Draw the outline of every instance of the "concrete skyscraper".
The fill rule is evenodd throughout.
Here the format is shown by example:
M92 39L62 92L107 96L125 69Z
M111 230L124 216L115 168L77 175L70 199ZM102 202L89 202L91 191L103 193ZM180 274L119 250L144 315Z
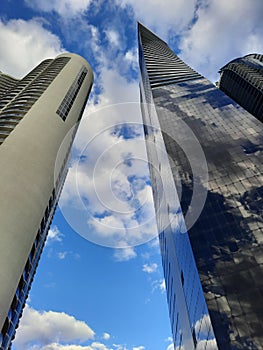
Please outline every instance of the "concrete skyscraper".
M66 53L60 55L54 59L47 59L41 63L22 79L18 80L2 73L0 75L0 165L1 169L0 182L1 201L0 208L0 350L9 348L24 307L37 266L67 172L67 164L72 143L88 97L93 81L93 74L90 66L83 58L74 54Z
M208 80L195 71L174 54L167 44L142 25L138 23L141 105L149 164L167 294L168 305L175 348L176 350L211 349L229 350L244 349L262 349L263 339L263 305L261 301L263 296L263 224L262 215L263 193L263 124L239 106Z
M263 122L263 54L250 54L243 57L235 59L230 62L220 69L220 73L219 88L235 101L258 119Z

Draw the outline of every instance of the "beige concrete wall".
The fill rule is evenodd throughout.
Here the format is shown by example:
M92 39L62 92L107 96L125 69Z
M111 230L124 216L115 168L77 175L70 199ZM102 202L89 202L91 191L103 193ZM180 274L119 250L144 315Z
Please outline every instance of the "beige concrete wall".
M47 89L6 139L0 147L0 192L1 196L0 205L0 329L2 328L34 240L54 186L54 165L60 145L68 131L73 127L77 120L88 90L93 81L93 73L87 62L78 55L66 54L61 56L71 56L70 60ZM88 72L65 122L56 113L57 109L83 65L87 68Z

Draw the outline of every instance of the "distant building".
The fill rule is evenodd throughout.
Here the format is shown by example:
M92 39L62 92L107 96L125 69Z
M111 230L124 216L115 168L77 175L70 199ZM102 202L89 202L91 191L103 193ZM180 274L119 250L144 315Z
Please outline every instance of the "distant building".
M263 249L263 222L262 218L263 196L263 124L240 107L208 80L195 71L174 54L167 44L140 23L138 27L141 105L149 164L167 294L168 304L175 350L212 349L228 350L245 349L262 349L263 339ZM196 214L204 206L201 215Z
M53 59L49 59L42 62L22 79L18 80L2 73L0 75L0 191L1 195L0 212L0 350L9 349L25 304L40 257L67 172L67 164L72 143L88 97L93 81L93 75L91 67L82 57L74 54L65 53ZM71 131L60 149L63 139ZM56 160L59 149L61 155Z
M263 55L259 54L250 54L233 60L220 69L219 74L220 72L219 88L246 110L258 119L263 122Z

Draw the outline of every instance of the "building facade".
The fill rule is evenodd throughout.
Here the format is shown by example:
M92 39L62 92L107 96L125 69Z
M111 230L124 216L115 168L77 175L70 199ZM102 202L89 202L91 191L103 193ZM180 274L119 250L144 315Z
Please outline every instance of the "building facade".
M263 305L259 302L263 296L263 224L262 215L263 193L263 124L243 109L205 78L195 71L174 54L167 44L142 25L138 24L141 106L152 187L166 287L168 304L175 349L211 349L229 350L244 349L262 349L263 339Z
M262 122L263 122L263 54L250 54L243 57L235 59L230 62L220 69L219 74L220 72L219 88L246 110Z
M0 189L2 197L0 205L0 224L1 228L0 245L0 350L9 349L21 316L41 254L67 172L67 163L74 137L93 83L93 75L91 67L82 57L74 54L64 53L53 59L49 59L42 62L22 79L18 80L2 73L0 75Z

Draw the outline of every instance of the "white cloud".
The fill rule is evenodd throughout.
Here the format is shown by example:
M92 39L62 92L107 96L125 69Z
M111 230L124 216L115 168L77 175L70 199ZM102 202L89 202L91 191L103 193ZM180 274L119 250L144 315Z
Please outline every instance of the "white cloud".
M56 343L53 343L43 346L34 345L27 350L94 350L98 349L91 346L86 346L69 344L67 345ZM106 347L105 350L108 350Z
M130 5L133 8L135 17L164 40L170 43L172 48L174 43L180 50L179 56L188 64L213 81L220 77L217 73L220 68L229 61L233 59L244 55L250 53L263 51L263 44L262 40L263 32L263 23L262 18L263 8L263 4L262 0L254 0L252 5L250 0L199 0L180 1L167 0L164 7L161 0L144 0L142 3L135 0L116 0L122 6Z
M260 0L253 1L253 7L250 1L246 0L211 0L201 1L196 13L196 21L192 27L184 33L180 45L181 52L180 56L190 65L203 74L213 80L218 79L217 71L230 60L244 55L250 53L263 51L263 44L262 40L263 32L263 24L262 20L263 6L263 2Z
M138 50L136 46L135 48L129 49L129 50L125 52L124 57L124 61L126 61L128 65L128 67L136 71L138 70Z
M99 108L90 105L91 115L86 115L81 124L76 138L75 147L76 154L81 158L74 160L69 171L60 202L60 209L73 229L87 239L102 245L114 247L130 247L148 241L157 234L152 198L152 191L148 181L148 165L144 140L142 136L142 129L140 123L140 111L138 103L123 103ZM101 99L104 105L113 100L110 94L103 93ZM116 91L114 84L115 79L111 79L112 90ZM119 88L125 92L125 85L120 84Z
M76 153L86 157L87 161L73 163L67 178L60 202L60 206L69 223L73 225L67 217L67 205L80 206L88 215L82 215L85 221L81 230L86 232L84 237L103 245L112 246L110 240L115 239L114 247L127 247L135 244L135 239L147 241L157 233L153 221L142 226L135 214L137 206L142 205L147 222L147 215L150 219L154 217L151 187L145 184L145 188L139 188L140 183L148 176L148 168L145 147L143 139L140 135L139 140L126 140L113 133L114 128L119 124L126 121L141 122L138 82L132 79L128 81L123 73L128 71L137 61L137 49L131 49L122 54L118 54L113 60L108 56L109 52L102 49L100 40L103 34L95 27L91 27L93 39L92 48L99 63L98 74L94 82L102 88L101 94L95 98L99 101L90 101L86 115L81 124L75 141ZM109 41L114 45L119 43L119 34L111 28L105 32ZM117 259L126 260L136 255L130 248L126 253L116 254ZM79 233L80 222L77 222L75 214L73 227ZM95 231L99 240L87 237ZM137 179L131 184L128 177L136 175ZM127 157L134 158L131 166L126 165L129 161ZM107 210L107 215L102 214ZM80 194L81 200L77 198Z
M55 343L57 342L42 346L40 345L34 345L27 350L112 350L103 344L98 342L94 342L90 345L85 346L85 345L64 344L57 343Z
M167 339L164 340L167 342L172 342L173 340L173 338L169 336Z
M164 293L166 292L166 288L165 279L159 279L161 280L157 280L153 281L152 286L153 286L152 291L158 290L162 292L160 293Z
M162 292L165 292L166 291L166 287L165 280L166 279L161 280L159 287Z
M105 340L109 340L110 338L110 334L105 332L105 334L104 332L102 338Z
M141 2L134 0L118 0L118 2L121 6L130 5L133 9L135 13L135 17L143 24L156 31L161 35L163 39L166 39L168 35L168 31L172 29L172 30L177 31L177 35L178 34L189 25L194 15L195 10L196 2L195 0L176 0L178 1L170 0L166 0L164 5L162 0L145 0Z
M119 39L119 35L118 32L112 29L109 29L105 31L106 36L110 44L115 45L113 46L118 46L120 43Z
M55 342L46 345L42 345L36 344L26 349L29 350L114 350L112 349L119 350L128 350L128 349L125 345L117 344L112 344L113 348L112 347L108 347L104 344L97 342L93 342L89 345L83 345L67 344L63 344ZM132 347L132 350L143 350L146 348L143 346L135 346L137 347Z
M64 236L59 230L57 227L58 226L52 226L49 230L47 238L47 243L54 242L60 242L62 241L62 237Z
M0 20L0 69L5 73L12 75L17 78L20 78L26 74L39 63L46 58L53 58L63 51L61 43L59 38L43 27L43 21L36 19L32 19L28 21L18 19L16 20L10 20L6 22Z
M160 248L159 237L155 237L155 238L151 240L148 244L151 248L155 248L157 251L158 253L160 250Z
M66 251L62 252L58 252L58 257L60 260L64 260L66 257L68 253L69 252Z
M116 350L128 350L126 346L124 345L117 344L113 344L113 346L115 349Z
M14 346L16 350L88 350L116 350L129 350L125 345L115 344L108 346L98 341L94 340L95 333L85 322L77 320L73 317L63 312L55 312L51 311L45 312L40 312L26 305L14 342ZM110 334L105 332L102 337L102 338L107 341L111 338ZM144 346L138 346L136 347L132 347L132 350L144 350Z
M109 151L107 155L107 161L102 171L98 170L99 177L96 181L96 191L89 191L93 184L93 173L84 167L78 167L78 184L81 194L89 199L90 218L85 218L85 230L88 225L96 228L98 233L103 237L107 233L113 236L116 234L116 226L120 242L126 237L134 243L133 238L137 237L144 240L148 240L156 230L153 223L149 223L142 229L137 218L133 216L134 212L133 202L125 203L125 196L133 195L133 191L127 177L137 173L140 177L133 182L133 186L136 192L138 203L144 206L144 213L150 217L154 215L152 206L151 189L149 185L139 189L139 184L148 171L143 138L138 142L124 139L112 134L110 130L106 131L100 138L101 129L110 124L114 127L115 124L132 119L140 122L139 97L138 83L134 80L128 81L118 68L127 71L129 66L135 64L136 56L136 49L131 49L112 63L106 56L106 51L99 56L99 76L95 81L103 87L103 91L99 96L99 105L90 100L89 111L97 114L93 118L89 115L87 123L82 123L75 145L76 149L81 152L86 147L87 139L91 139L94 135L98 136L90 148L91 162L96 166L96 161L105 150ZM1 62L1 52L0 56L0 63L2 70L15 75L23 75L36 64L48 56L54 56L62 51L59 39L54 35L43 28L43 22L36 20L28 21L14 20L6 23L0 22L2 29L0 33L0 47L7 58ZM127 214L120 217L117 213L92 220L93 215L102 210L102 205L95 202L96 192L104 193L104 200L113 201L126 210ZM60 203L64 200L73 203L75 199L71 187L75 179L73 174L78 164L73 165L70 170ZM96 27L90 26L93 38L91 45L95 52L100 49L100 33ZM144 158L144 165L134 161L131 168L124 165L125 159L132 148L131 157ZM48 241L60 241L62 236L58 232L56 228L51 228ZM105 175L113 170L112 185L108 192L104 191L106 184ZM115 103L137 102L136 107L129 105L122 108L114 108ZM133 257L136 253L122 254L125 259L129 256ZM112 40L117 38L117 33L110 32ZM59 258L65 258L65 252L59 252ZM102 108L106 106L114 106L110 111ZM46 6L51 6L51 2L45 2ZM12 49L16 41L16 52ZM118 164L119 160L123 163L119 168ZM43 6L44 2L39 2L39 6ZM52 6L58 4L55 0ZM122 142L119 146L117 145L118 141ZM17 61L17 56L22 58ZM109 225L113 230L108 230ZM123 242L117 246L123 246ZM127 109L131 111L127 114ZM129 113L133 115L131 119ZM112 167L116 167L115 171Z
M138 50L137 48L133 48L131 49L130 49L125 53L124 58L128 61L134 63L138 63Z
M137 81L126 82L128 81L119 73L117 69L110 69L104 66L101 70L101 84L103 88L103 92L100 97L100 105L119 103L128 102L139 102L139 87Z
M46 311L40 312L28 306L26 306L24 310L22 320L21 318L20 326L17 331L14 343L18 350L28 349L32 344L36 342L42 346L46 346L53 343L58 343L62 341L66 343L71 342L78 341L82 342L93 338L95 333L85 322L77 320L73 317L63 312Z
M91 345L91 349L102 350L108 350L108 349L104 344L97 342L93 342Z
M158 291L162 293L162 294L166 292L166 287L165 280L163 277L162 279L154 280L151 281L151 288L152 286L151 291L152 293L156 291Z
M115 250L114 256L115 260L120 262L123 261L127 261L132 259L136 257L137 255L137 254L134 248L130 247L126 247L128 248L120 248Z
M173 343L169 345L166 350L174 350L174 344Z
M24 0L27 5L35 10L38 10L46 12L51 12L53 11L59 14L60 16L68 18L74 17L83 14L83 12L87 11L88 8L90 4L91 0Z
M158 267L159 266L155 263L151 263L153 264L144 264L142 270L147 273L152 274L150 273L156 272L156 271Z
M128 349L125 345L117 344L113 344L114 349L117 350L128 350ZM136 346L131 349L133 350L143 350L146 348L143 346Z

